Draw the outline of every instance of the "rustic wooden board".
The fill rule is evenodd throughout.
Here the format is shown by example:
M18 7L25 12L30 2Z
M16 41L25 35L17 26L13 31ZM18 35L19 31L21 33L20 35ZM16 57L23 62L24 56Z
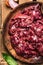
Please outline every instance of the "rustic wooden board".
M6 50L2 42L2 33L1 33L2 29L0 29L0 65L7 65L7 64L3 58L1 53L3 52L9 53ZM6 5L5 5L5 0L0 0L0 1L2 1L2 23L1 20L0 21L2 24L1 26L3 25L4 21L7 16L9 14L9 12L13 11L10 9L6 7ZM19 1L20 5L22 3L30 1L30 0L21 0ZM19 61L17 61L18 62L18 65L29 65L29 64L25 64ZM37 0L43 2L43 0ZM37 64L37 65L43 65L43 64ZM33 1L31 0L31 1ZM2 27L1 27L2 28Z

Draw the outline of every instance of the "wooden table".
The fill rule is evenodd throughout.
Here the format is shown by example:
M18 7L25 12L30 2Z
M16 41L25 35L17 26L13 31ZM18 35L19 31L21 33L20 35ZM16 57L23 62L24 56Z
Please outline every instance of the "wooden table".
M2 26L3 26L3 24L6 17L7 17L8 14L9 14L9 12L11 12L12 11L12 9L6 7L6 5L5 5L5 0L0 0L0 2L1 3L0 6L2 6L2 15L1 15L1 10L0 10L0 14L1 16L0 16L0 65L7 65L6 61L3 59L3 57L2 57L2 52L6 52L7 53L7 52L2 42L2 32L1 31L2 31ZM24 2L28 2L33 0L19 0L19 4L25 3ZM25 64L19 61L17 61L18 62L18 65L29 65L29 64ZM37 0L37 1L40 1L43 2L43 0ZM37 64L37 65L43 65L43 64ZM1 19L1 17L3 18ZM1 8L0 9L1 9Z

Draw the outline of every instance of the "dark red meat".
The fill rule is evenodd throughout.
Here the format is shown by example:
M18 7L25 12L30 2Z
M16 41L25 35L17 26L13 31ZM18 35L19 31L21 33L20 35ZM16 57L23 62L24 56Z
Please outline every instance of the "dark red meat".
M14 18L11 19L9 25L9 29L8 33L9 33L12 47L14 48L17 54L24 57L25 58L34 57L43 56L43 14L41 13L40 6L39 4L35 4L37 5L33 5L23 9L22 11L17 13L14 17Z

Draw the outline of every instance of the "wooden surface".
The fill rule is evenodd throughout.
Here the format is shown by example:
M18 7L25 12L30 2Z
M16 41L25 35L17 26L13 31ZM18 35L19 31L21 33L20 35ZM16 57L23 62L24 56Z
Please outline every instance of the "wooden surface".
M5 5L5 0L0 0L0 9L1 9L1 5L2 5L2 14L1 14L1 10L0 10L0 14L1 16L0 16L0 65L7 65L7 63L5 62L5 60L3 59L3 57L2 57L2 52L5 52L8 53L5 48L2 42L2 32L1 31L2 31L2 26L3 26L3 24L6 17L7 17L8 14L9 14L9 12L11 12L13 10L9 8L6 7L6 5ZM19 4L30 1L30 0L21 0L19 1ZM29 64L24 64L24 63L22 63L23 62L17 61L18 62L18 65L29 65ZM43 65L43 64L36 64L36 65ZM37 0L43 2L43 0ZM1 18L3 18L1 19ZM32 1L32 0L31 0Z

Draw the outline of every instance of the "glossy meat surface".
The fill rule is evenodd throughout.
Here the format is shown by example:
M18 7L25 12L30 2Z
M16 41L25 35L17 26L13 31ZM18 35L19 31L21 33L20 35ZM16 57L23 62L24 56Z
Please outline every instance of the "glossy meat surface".
M9 33L12 47L14 48L17 54L25 58L36 57L43 56L43 16L40 9L40 5L38 4L34 5L33 5L23 9L20 13L16 14L15 17L10 20L9 29L8 33ZM18 16L18 14L19 14L19 15Z

